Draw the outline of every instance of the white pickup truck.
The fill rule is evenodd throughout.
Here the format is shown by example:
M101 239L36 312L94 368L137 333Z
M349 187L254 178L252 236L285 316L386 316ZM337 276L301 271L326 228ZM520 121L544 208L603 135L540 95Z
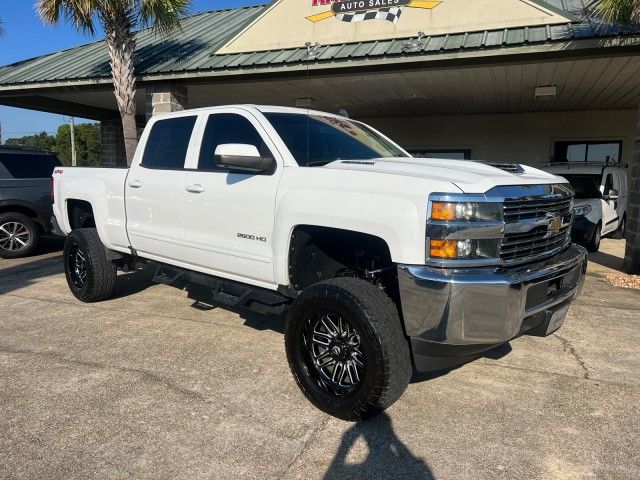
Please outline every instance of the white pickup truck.
M128 269L143 261L156 267L155 281L187 290L189 297L207 305L247 308L264 313L286 312L285 346L290 368L302 392L320 409L343 419L360 419L386 408L402 395L414 371L445 369L472 360L486 350L524 334L546 336L561 326L570 302L580 293L586 268L586 250L570 243L573 191L562 178L523 165L489 165L476 162L412 158L406 151L364 123L322 112L280 107L240 105L186 111L154 117L146 127L130 169L57 167L54 173L54 213L58 229L67 236L63 258L69 287L77 298L88 303L108 298L115 289L117 268Z

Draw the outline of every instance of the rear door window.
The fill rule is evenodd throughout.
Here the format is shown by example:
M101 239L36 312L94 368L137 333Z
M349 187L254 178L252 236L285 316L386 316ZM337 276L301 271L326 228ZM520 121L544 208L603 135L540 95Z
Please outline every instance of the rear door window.
M167 119L158 121L154 124L147 140L142 160L141 165L148 168L182 170L184 167L189 144L197 116L187 116Z
M0 163L3 168L0 168L0 177L19 179L43 178L50 178L55 167L62 165L55 155L2 152L0 155Z

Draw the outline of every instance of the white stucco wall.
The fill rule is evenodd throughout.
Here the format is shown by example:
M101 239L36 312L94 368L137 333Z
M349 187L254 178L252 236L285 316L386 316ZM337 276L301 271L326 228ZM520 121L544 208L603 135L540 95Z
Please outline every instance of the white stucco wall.
M632 161L636 110L602 110L594 111L506 114L434 116L398 118L382 118L362 119L390 137L407 149L470 149L472 158L500 162L516 162L535 166L548 163L556 140L623 140L622 161L628 163Z

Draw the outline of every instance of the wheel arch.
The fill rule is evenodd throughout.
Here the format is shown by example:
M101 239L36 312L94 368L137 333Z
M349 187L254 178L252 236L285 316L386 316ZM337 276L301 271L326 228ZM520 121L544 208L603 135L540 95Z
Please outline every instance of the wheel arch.
M384 238L365 232L340 228L308 224L300 224L293 227L290 234L286 254L287 276L288 284L293 291L301 291L313 283L341 276L360 276L364 273L387 269L394 266L390 247ZM375 278L372 273L372 283Z
M0 202L0 214L16 212L14 213L21 213L29 217L34 220L41 230L43 229L43 219L34 206L26 202L18 200L12 201L6 200Z

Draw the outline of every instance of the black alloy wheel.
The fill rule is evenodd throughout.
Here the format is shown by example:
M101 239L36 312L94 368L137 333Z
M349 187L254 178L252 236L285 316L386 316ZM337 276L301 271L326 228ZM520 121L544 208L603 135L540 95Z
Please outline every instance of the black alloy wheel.
M285 329L285 344L289 366L300 389L310 402L323 411L341 419L353 421L370 417L390 406L400 397L408 385L412 372L412 367L408 341L404 335L397 307L382 289L362 279L349 277L341 277L323 281L307 287L295 299L288 313Z
M300 351L309 374L319 387L338 396L343 396L353 392L359 385L364 375L365 364L366 360L361 348L360 334L344 315L337 311L328 309L324 310L320 309L307 319L303 328L303 333L300 337Z

